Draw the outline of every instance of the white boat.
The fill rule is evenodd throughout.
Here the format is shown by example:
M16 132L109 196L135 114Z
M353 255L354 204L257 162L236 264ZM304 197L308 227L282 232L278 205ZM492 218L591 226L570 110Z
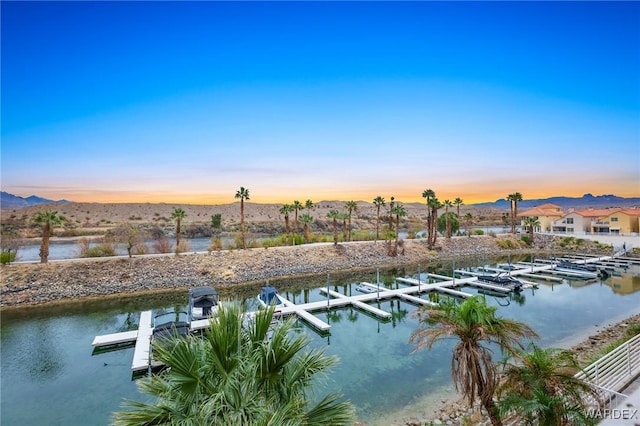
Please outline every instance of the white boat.
M278 295L276 288L271 286L263 286L257 298L258 301L262 307L272 306L279 307L284 306L283 302Z

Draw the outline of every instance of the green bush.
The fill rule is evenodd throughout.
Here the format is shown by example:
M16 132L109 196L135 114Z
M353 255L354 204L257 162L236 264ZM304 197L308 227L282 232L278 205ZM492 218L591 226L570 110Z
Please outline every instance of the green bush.
M0 253L0 263L3 265L10 263L15 261L16 256L16 252L4 252Z
M532 244L532 242L530 238L528 237L530 236L522 236L521 239L525 244L530 245Z
M475 230L474 230L473 234L476 235L484 235L484 231L481 229L477 229Z
M96 246L88 248L83 252L82 257L107 257L116 255L115 250L111 245L107 244L101 244Z

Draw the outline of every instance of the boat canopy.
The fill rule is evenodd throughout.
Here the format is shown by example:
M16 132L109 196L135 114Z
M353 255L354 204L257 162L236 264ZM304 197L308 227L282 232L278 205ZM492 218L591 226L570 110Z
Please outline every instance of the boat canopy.
M263 302L268 305L274 304L275 305L280 304L280 301L277 296L277 291L275 287L270 286L266 286L261 288L260 299Z
M197 307L209 307L218 304L218 294L216 290L212 287L208 286L194 288L190 290L190 297L192 302L192 306Z

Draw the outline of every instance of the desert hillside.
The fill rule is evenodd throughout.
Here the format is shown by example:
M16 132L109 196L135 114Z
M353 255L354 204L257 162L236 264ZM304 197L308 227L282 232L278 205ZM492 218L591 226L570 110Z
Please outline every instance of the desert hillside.
M223 227L232 227L240 222L240 202L230 204L212 205L179 204L165 203L154 204L148 203L78 203L46 204L21 208L1 209L2 224L12 223L21 228L28 227L30 220L37 212L49 209L57 211L67 219L69 226L98 230L111 228L120 223L128 222L134 224L156 224L162 227L172 225L171 214L175 208L182 208L187 214L182 222L185 227L191 224L210 224L212 215L221 214ZM279 211L283 204L262 204L245 202L245 220L248 224L267 223L284 224L284 217ZM471 213L474 219L474 225L498 225L502 223L502 216L506 211L490 207L477 208L477 207L460 205L460 216L464 217L467 213ZM345 201L323 201L315 203L311 211L304 209L297 214L309 213L315 220L316 226L330 223L327 214L330 210L346 211ZM352 215L353 227L363 229L375 227L377 212L376 206L359 200L357 210ZM427 214L426 205L419 203L402 203L407 213L404 223L423 223ZM381 208L381 215L385 214L389 206ZM292 213L289 220L293 223L295 213ZM449 209L455 212L458 208L454 206ZM439 213L444 213L444 208Z

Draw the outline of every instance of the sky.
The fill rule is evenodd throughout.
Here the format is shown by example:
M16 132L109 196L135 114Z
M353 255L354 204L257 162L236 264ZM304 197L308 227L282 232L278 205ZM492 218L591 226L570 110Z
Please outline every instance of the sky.
M525 200L549 197L613 194L625 197L640 197L640 2L286 2L2 1L1 7L1 189L16 195L87 202L151 202L213 204L231 203L240 187L248 188L251 202L288 204L294 200L372 200L377 196L407 202L423 201L422 192L431 188L440 200L460 198L467 204L495 201L519 191Z

